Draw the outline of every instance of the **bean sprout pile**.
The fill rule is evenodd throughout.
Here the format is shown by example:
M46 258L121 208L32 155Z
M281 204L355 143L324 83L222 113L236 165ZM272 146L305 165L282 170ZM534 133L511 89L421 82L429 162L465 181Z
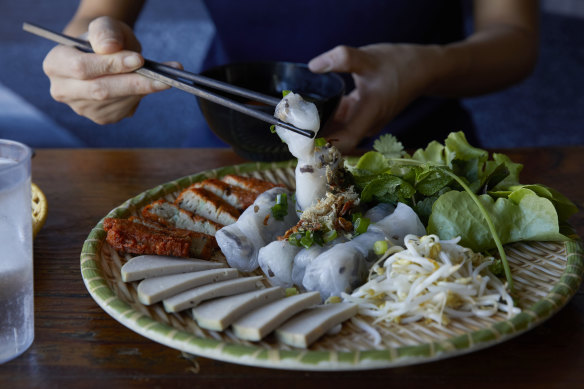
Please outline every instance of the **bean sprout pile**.
M442 242L436 235L421 236L407 235L404 240L406 248L398 246L390 247L371 269L367 282L351 294L343 294L342 299L359 304L359 314L374 318L374 324L380 322L409 323L421 320L433 321L441 325L447 325L452 318L477 317L489 317L500 311L507 313L509 317L519 312L505 286L488 268L495 260L458 245L459 238Z

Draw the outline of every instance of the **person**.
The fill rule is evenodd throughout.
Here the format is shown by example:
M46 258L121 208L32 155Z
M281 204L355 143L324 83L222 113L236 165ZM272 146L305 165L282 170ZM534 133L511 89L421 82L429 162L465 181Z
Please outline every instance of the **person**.
M376 0L344 1L323 1L298 0L284 3L261 0L238 2L230 0L213 0L205 3L217 32L205 61L206 66L233 61L263 59L307 62L310 70L317 73L338 72L350 75L353 85L343 99L324 135L335 140L335 145L344 152L350 151L383 131L393 132L405 145L418 147L433 139L441 140L449 131L464 130L471 143L478 143L471 118L458 102L459 98L481 95L501 90L517 83L529 75L535 66L538 52L538 4L536 0L472 0L474 30L466 37L464 33L463 16L466 4L462 1L437 2L430 0L380 1ZM64 30L66 34L87 37L96 54L85 53L69 47L56 46L45 57L42 68L50 80L50 93L55 100L67 104L78 114L100 124L113 123L132 116L143 96L167 89L166 85L131 72L143 64L140 43L132 29L144 4L144 0L81 0L74 16ZM183 67L179 62L169 62L170 66Z

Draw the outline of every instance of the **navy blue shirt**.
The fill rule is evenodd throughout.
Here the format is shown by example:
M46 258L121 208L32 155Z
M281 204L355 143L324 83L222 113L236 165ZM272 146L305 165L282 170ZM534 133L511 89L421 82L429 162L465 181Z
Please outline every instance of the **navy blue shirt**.
M216 34L203 65L204 69L225 63L251 60L277 60L306 63L312 58L341 44L357 47L381 42L432 44L444 44L464 39L463 1L407 0L304 0L282 1L258 0L235 1L231 0L207 0L205 4L216 28ZM393 132L408 147L424 146L431 139L442 140L451 131L465 130L470 141L476 143L472 119L455 99L420 98L384 128L384 132Z

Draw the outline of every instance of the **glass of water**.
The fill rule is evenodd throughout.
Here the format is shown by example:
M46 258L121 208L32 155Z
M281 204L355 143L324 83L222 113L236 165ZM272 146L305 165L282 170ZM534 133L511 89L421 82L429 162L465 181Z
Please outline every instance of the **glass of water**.
M31 150L25 145L12 141L0 139L0 364L18 356L28 349L33 342L34 334L33 280L32 225L31 185Z

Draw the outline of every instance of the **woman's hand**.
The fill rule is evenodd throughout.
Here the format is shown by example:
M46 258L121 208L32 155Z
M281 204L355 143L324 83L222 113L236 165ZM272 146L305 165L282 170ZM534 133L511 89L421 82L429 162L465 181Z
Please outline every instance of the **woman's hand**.
M475 31L464 40L444 45L377 44L356 48L339 46L313 59L309 64L311 71L319 73L331 71L352 73L356 88L343 99L330 127L325 129L324 135L330 138L338 138L337 146L343 151L352 150L366 136L374 135L411 102L421 96L452 97L456 98L474 96L497 91L514 84L528 76L536 65L538 46L538 11L537 2L530 0L474 0L474 17Z
M89 24L87 37L95 53L85 53L73 48L60 45L50 51L43 62L43 69L51 84L50 93L55 100L67 104L78 114L86 117L99 124L106 124L116 122L133 114L144 95L170 88L164 84L131 72L143 65L145 59L139 54L141 47L131 28L124 23L108 17L101 17L94 20ZM172 66L181 67L176 63L168 63Z
M330 139L335 139L335 146L345 152L354 149L364 137L374 135L409 104L423 93L431 79L431 66L433 58L440 54L439 47L408 44L375 44L358 48L339 46L311 60L308 65L311 71L321 73L332 71L352 73L356 88L343 98L335 115L327 126L325 136Z

